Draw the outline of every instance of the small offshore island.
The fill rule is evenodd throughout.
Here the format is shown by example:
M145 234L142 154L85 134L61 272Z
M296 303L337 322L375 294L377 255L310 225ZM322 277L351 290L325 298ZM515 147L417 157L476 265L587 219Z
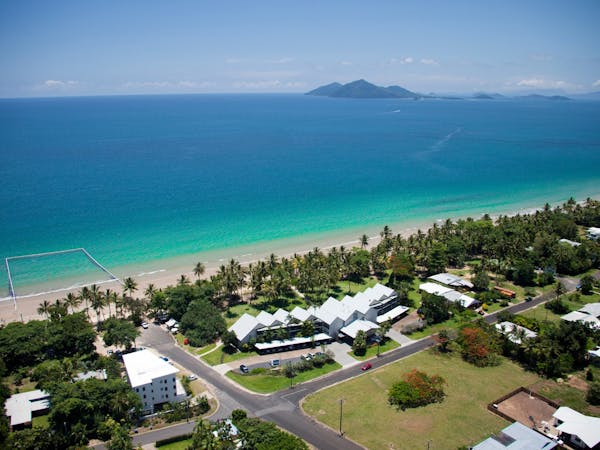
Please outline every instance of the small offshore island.
M280 258L275 255L245 266L232 259L207 278L202 262L194 267L195 282L183 273L175 284L162 289L149 284L140 295L134 278L123 279L122 290L100 289L96 284L37 307L41 320L10 323L0 329L0 355L6 382L13 390L23 385L39 388L27 396L43 402L20 420L19 393L7 400L12 431L7 436L9 446L25 439L59 446L84 445L91 439L123 439L131 425L152 437L152 427L206 414L214 409L213 395L203 379L234 396L251 415L267 401L288 402L279 393L303 385L287 394L310 415L332 428L314 435L310 421L293 411L263 416L320 448L334 448L340 408L343 401L345 448L355 448L352 440L369 448L385 448L399 441L414 449L421 445L422 435L409 431L417 427L445 448L469 447L502 430L515 439L537 439L549 449L559 441L583 441L591 448L600 442L596 424L600 419L600 368L600 201L590 199L578 204L572 199L561 206L519 215L448 220L407 236L396 235L386 225L377 240L360 235L358 247L315 248L306 254ZM202 422L193 434L176 438L190 443L205 432L226 433L219 439L235 443L261 432L287 443L281 449L306 449L305 442L235 408L224 422ZM107 423L87 408L72 410L67 403L87 399L92 391L110 398L116 396L135 413L125 413L97 397L96 408L112 417ZM172 392L147 396L149 390L157 393L162 379L173 380ZM573 420L590 424L589 432L576 434L570 424ZM158 344L163 356L137 346ZM66 422L71 430L67 435L55 433ZM537 402L529 411L523 394ZM565 385L552 380L567 378L578 381ZM406 427L385 426L401 418ZM532 431L526 417L533 415L536 425ZM375 412L368 417L361 413L366 407ZM267 394L261 401L251 393ZM85 424L85 432L72 432ZM507 418L518 423L507 427ZM163 410L157 417L145 415Z

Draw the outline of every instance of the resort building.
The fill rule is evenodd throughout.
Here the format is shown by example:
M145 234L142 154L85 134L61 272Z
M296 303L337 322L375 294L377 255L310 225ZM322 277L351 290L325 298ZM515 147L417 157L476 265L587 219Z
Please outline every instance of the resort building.
M480 303L476 299L450 288L436 283L427 282L421 284L418 289L424 292L443 297L450 302L462 304L461 305L466 308L476 308Z
M144 412L149 413L153 413L157 405L167 403L183 401L187 398L185 391L181 383L176 377L179 370L164 360L157 356L149 350L142 350L132 353L124 354L123 358L129 382L132 388L139 396L142 402Z
M587 416L580 413L568 407L559 407L552 416L555 418L555 427L560 433L560 438L571 447L583 449L600 449L600 418Z
M471 289L475 286L472 283L457 276L449 273L442 273L427 277L429 279L445 285L454 288L460 288Z
M512 342L519 345L526 339L534 339L537 337L537 333L525 327L517 325L511 322L505 321L495 325L495 327L500 333L504 335Z
M32 417L45 414L50 409L50 394L41 390L34 390L13 395L7 399L5 404L6 414L8 416L11 430L17 430L32 426Z
M583 323L595 329L600 329L600 303L590 303L585 305L577 311L573 311L565 315L561 316L561 319L567 321L578 321Z
M369 335L379 328L382 322L396 319L408 311L408 307L400 305L397 293L391 288L378 284L354 296L346 296L340 301L332 297L328 298L321 306L305 309L297 306L290 312L280 309L272 314L263 311L254 317L246 313L228 329L234 332L241 345L256 341L254 345L258 351L276 351L326 342L339 338L354 339L360 329ZM311 320L315 328L315 335L309 338L298 336L304 322Z
M591 227L587 229L586 234L587 238L593 240L599 240L600 238L600 228L596 227Z
M471 450L550 450L556 448L558 444L544 435L518 422L514 422L495 435L493 435L489 438L474 446Z

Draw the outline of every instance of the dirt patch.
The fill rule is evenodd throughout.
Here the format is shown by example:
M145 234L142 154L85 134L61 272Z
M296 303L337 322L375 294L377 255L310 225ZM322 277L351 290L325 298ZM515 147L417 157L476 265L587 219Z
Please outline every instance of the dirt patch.
M587 392L588 388L588 383L584 380L577 376L571 376L568 381L568 384L573 387L584 392Z
M553 421L552 415L557 409L543 400L533 396L528 392L521 391L498 404L498 410L526 426L541 429L544 424L551 424Z

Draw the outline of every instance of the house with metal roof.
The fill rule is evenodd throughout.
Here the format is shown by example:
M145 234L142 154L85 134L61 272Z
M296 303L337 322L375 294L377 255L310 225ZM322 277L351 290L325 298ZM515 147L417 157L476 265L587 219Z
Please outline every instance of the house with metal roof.
M457 276L449 273L441 273L428 277L429 279L453 288L462 288L471 289L474 287L472 283Z
M472 450L550 450L557 447L557 443L546 436L518 422L514 423L506 427L501 431L478 444L472 447Z
M568 407L560 407L554 412L553 416L555 419L555 427L560 433L560 438L571 446L583 449L600 449L600 418L587 416L576 411Z
M504 335L512 342L519 345L523 342L524 339L533 339L537 337L537 333L527 328L513 323L508 321L504 321L496 324L495 327L497 331Z
M33 416L41 415L49 411L50 405L50 394L41 390L34 390L32 391L15 394L8 398L5 403L6 415L8 416L11 430L16 430L31 427Z

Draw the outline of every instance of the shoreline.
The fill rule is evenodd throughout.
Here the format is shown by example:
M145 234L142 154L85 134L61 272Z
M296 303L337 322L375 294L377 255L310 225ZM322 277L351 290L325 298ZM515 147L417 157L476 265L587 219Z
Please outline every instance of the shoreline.
M121 279L130 276L138 283L137 295L141 297L149 284L153 284L155 288L160 289L177 283L177 278L184 274L192 283L196 278L192 271L196 262L201 261L205 264L205 272L201 278L207 278L216 273L221 265L233 258L239 261L244 266L266 258L272 253L280 257L290 257L296 254L305 254L317 247L324 251L342 245L349 248L359 245L359 236L366 234L369 238L368 249L377 244L381 238L379 234L384 225L372 225L363 227L311 234L257 243L250 245L228 248L197 254L185 255L112 268L109 269ZM57 299L65 297L67 293L79 291L83 285L65 284L69 287L18 296L15 304L11 296L0 299L0 323L21 320L26 321L40 317L36 310L39 304L45 300L53 302ZM513 205L493 211L471 211L449 218L454 221L470 217L477 219L488 213L493 220L502 215L529 214L541 209L544 205L532 206L529 202L524 205ZM436 223L441 223L448 218L433 218L429 217L418 220L397 222L388 225L394 234L400 234L406 237L420 229L424 233ZM121 292L123 286L116 280L97 280L95 284ZM565 202L568 198L547 202L554 207ZM594 194L585 198L600 199L600 194Z

